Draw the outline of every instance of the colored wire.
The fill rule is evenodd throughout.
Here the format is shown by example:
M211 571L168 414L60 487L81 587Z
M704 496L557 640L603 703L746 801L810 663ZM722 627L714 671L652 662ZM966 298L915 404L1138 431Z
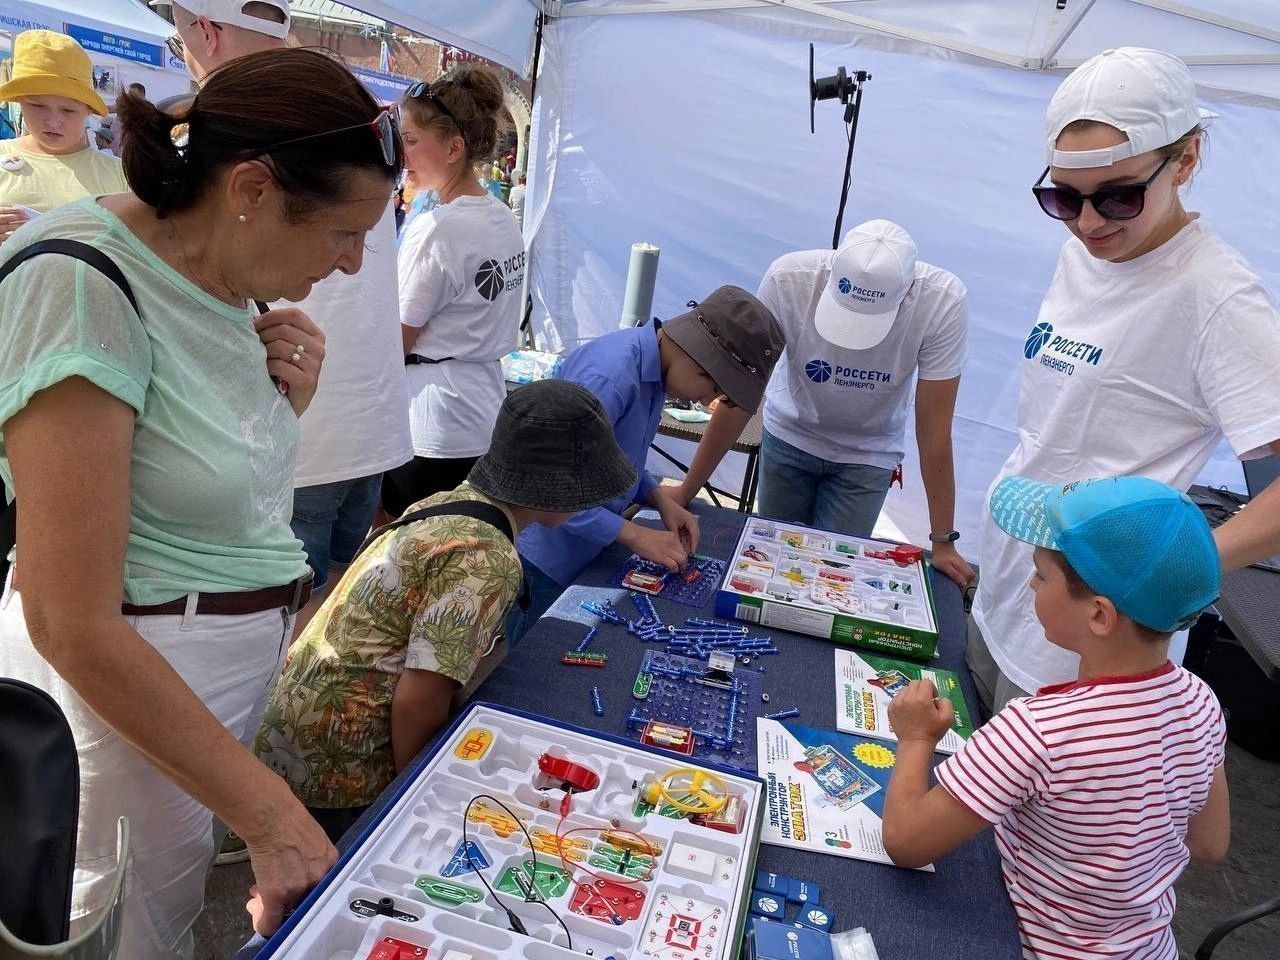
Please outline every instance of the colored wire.
M464 855L473 872L479 877L490 897L507 915L513 931L529 937L527 930L518 916L499 899L471 855L468 839L468 816L473 805L480 800L491 801L507 813L521 830L529 844L533 867L530 880L530 891L524 898L525 903L538 903L545 907L565 932L567 940L567 949L572 950L572 934L558 913L543 899L537 895L536 879L538 870L537 852L530 834L523 822L513 811L497 798L487 794L480 794L472 797L464 809L462 835ZM517 877L520 869L516 867Z

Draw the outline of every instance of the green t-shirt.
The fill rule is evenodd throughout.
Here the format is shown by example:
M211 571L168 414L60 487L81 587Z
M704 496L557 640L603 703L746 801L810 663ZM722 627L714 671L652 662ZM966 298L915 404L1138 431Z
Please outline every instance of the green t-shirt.
M135 604L156 604L193 592L235 592L288 583L306 572L305 554L290 529L293 469L298 432L297 416L267 375L265 349L254 328L250 308L229 306L200 289L161 260L92 197L47 214L21 230L0 249L4 259L37 240L59 236L95 245L116 263L129 282L140 308L136 314L116 285L85 262L55 254L42 254L23 263L0 285L0 475L12 491L12 476L2 426L40 390L77 375L131 406L136 414L131 460L131 514L124 572L124 599ZM84 523L93 523L94 504L83 504Z

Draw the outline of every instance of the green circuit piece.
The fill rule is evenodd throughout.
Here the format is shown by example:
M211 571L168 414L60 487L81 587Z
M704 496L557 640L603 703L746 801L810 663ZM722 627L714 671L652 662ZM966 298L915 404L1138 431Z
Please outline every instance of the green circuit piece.
M648 877L653 871L653 861L650 857L627 850L621 850L606 843L597 846L593 855L589 861L589 865L633 880Z
M496 885L497 890L526 899L530 898L529 884L531 877L539 899L545 901L561 896L568 890L571 882L569 873L553 864L538 862L535 873L533 859L522 861L519 867L509 867L501 873Z
M430 875L422 875L415 882L415 886L434 902L449 908L460 906L465 903L475 903L484 900L484 893L478 889Z
M643 700L648 697L652 684L653 678L651 674L644 672L638 674L633 687L633 697Z

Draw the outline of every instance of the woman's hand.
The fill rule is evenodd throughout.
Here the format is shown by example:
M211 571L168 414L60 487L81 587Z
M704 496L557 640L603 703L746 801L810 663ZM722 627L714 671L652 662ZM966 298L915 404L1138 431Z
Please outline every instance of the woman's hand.
M281 780L277 780L281 790L275 813L265 819L265 828L257 832L240 833L249 851L255 883L250 889L250 899L246 904L255 931L268 937L281 925L286 911L291 910L322 878L337 859L337 852L323 831Z
M287 397L296 414L300 417L314 397L325 352L323 331L304 313L294 307L269 311L256 317L253 323L267 351L267 372L287 385Z
M12 233L28 221L28 217L22 208L14 206L0 206L0 243L6 241Z

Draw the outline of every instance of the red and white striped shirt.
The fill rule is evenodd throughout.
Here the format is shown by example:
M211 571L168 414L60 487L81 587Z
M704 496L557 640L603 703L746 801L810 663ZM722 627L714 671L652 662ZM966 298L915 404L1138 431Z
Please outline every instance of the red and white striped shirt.
M1202 808L1225 750L1225 723L1216 697L1200 679L1169 661L1153 673L1057 685L1012 702L976 732L961 751L936 768L937 781L959 802L994 826L1004 877L1018 919L1024 957L1040 960L1093 960L1100 957L1133 960L1178 960L1171 924L1175 902L1173 883L1191 859L1185 841L1189 818Z

